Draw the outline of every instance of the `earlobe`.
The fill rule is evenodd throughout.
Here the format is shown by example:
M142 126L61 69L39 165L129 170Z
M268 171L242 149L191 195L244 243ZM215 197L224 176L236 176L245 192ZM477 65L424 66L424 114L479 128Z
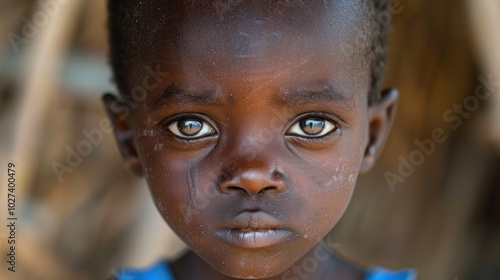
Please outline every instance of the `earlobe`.
M381 152L385 143L387 137L389 133L398 99L399 95L397 89L392 88L381 91L381 98L375 102L369 107L368 122L369 137L364 156L360 172L364 173L370 170L373 166Z
M134 142L134 136L131 124L129 123L130 109L125 102L119 100L113 94L105 93L102 98L106 111L114 127L114 135L120 151L127 167L137 176L143 176L142 166Z

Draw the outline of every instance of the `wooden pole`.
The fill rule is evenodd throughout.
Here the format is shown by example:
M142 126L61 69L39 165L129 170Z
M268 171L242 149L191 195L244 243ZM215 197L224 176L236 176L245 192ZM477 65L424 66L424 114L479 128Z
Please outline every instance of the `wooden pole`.
M34 177L39 160L38 156L38 143L50 106L58 97L59 74L63 60L70 45L73 33L84 0L47 0L42 8L42 2L35 2L34 13L26 17L30 23L25 22L19 35L26 39L23 43L24 50L17 55L25 55L25 63L16 82L20 88L19 95L14 112L12 131L7 134L2 141L7 144L7 155L0 159L1 168L4 174L1 178L6 180L7 162L14 162L16 166L16 186L15 190L16 202L16 216L20 216L23 202L34 183ZM3 265L0 274L0 279L14 279L11 273ZM7 199L7 188L2 181L0 195L3 206ZM0 211L0 217L3 222L7 220L7 209ZM6 238L8 228L2 227L0 234L0 239ZM4 253L7 242L1 241L2 247L0 251ZM17 225L17 239L22 232L19 227L20 219ZM17 255L17 261L21 260L21 256ZM50 3L50 9L46 4Z
M476 42L480 60L481 60L485 75L483 76L484 80L489 81L490 90L492 94L490 102L491 106L490 114L491 122L491 135L500 153L500 1L496 0L466 0L472 26L472 32Z

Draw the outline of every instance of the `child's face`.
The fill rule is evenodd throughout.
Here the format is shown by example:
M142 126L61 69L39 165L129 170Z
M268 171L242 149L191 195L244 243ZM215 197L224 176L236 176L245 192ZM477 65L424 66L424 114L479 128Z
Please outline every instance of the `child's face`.
M182 22L181 32L173 32L169 24L155 29L156 36L148 36L149 51L142 53L133 75L128 78L128 86L148 84L149 93L125 120L115 118L117 137L127 160L132 168L145 175L155 202L164 219L192 250L218 271L236 278L269 277L283 272L314 247L335 225L348 205L359 171L370 166L380 138L379 131L385 131L386 119L368 107L369 70L364 51L357 41L359 22L345 9L330 13L298 18L292 27L284 20L263 17L251 10L246 13L230 13L222 24L218 15L196 14ZM148 79L146 66L162 73ZM393 101L382 109L376 112L387 112ZM349 44L352 49L342 49Z

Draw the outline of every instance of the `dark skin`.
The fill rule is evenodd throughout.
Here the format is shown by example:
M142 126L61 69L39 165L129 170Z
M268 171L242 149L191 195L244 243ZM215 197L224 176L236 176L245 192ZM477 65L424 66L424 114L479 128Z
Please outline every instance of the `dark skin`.
M370 170L383 145L397 98L396 90L384 91L381 99L369 106L368 99L370 73L363 46L355 43L363 18L352 18L360 8L339 0L339 9L327 12L311 3L308 7L313 13L298 16L293 7L274 17L256 3L241 5L221 17L204 9L193 11L155 28L156 37L151 34L142 35L151 47L144 51L135 69L128 69L127 87L144 84L146 71L141 70L141 65L162 69L164 74L154 87L148 85L148 96L127 104L111 95L104 95L105 105L114 124L118 144L127 164L133 172L146 178L155 203L166 222L186 243L192 251L170 265L177 279L305 279L363 279L363 270L333 255L319 242L337 223L349 203L358 174ZM344 54L339 47L343 41L355 49Z

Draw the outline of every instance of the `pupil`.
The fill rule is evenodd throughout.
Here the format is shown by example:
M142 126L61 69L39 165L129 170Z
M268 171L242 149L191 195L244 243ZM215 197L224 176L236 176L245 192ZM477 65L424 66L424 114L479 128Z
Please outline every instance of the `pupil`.
M310 135L314 135L318 134L322 132L325 126L325 122L324 120L316 119L305 119L300 122L301 129L306 133Z
M198 134L196 133L200 132L203 126L202 122L199 121L194 119L189 119L181 121L178 124L178 128L180 132L188 136L192 136Z

